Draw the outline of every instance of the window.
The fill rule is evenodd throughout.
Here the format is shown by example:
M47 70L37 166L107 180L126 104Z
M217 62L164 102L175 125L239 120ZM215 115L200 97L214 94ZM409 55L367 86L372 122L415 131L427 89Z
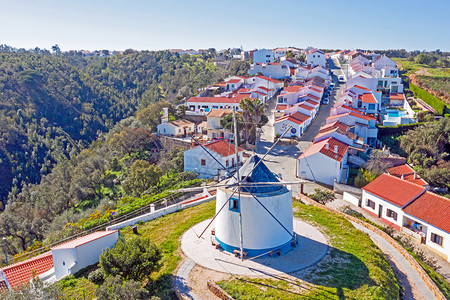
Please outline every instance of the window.
M381 87L383 86L383 81L378 81L378 86L382 86Z
M375 110L375 104L369 104L368 107L369 110Z
M442 246L443 242L443 237L440 236L436 234L432 233L431 234L431 241L441 246Z
M320 58L320 55L318 55L318 58Z
M375 202L369 199L367 199L366 206L371 207L373 209L375 209Z
M206 160L205 159L201 159L201 166L206 166Z
M230 199L229 209L233 211L234 211L238 212L239 210L239 200L237 199Z
M386 216L391 218L395 220L397 220L397 213L389 209L387 209L386 214Z
M229 161L227 159L226 161L226 167L230 166L229 165Z
M235 162L233 157L232 159L232 164L233 168L235 166ZM228 166L228 165L227 164L227 166Z

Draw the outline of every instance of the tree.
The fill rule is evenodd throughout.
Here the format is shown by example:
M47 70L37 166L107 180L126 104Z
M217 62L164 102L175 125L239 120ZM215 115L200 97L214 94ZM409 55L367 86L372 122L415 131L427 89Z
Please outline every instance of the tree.
M149 190L152 186L156 186L160 179L161 175L161 171L158 167L154 165L150 165L147 161L141 160L136 160L133 164L130 169L130 173L122 185L124 189L128 194L137 196L141 196L145 192Z
M107 278L105 282L95 291L95 295L96 295L98 299L113 300L126 300L149 299L149 292L144 288L142 288L140 283L133 280L124 281L120 276L116 276ZM156 299L152 297L151 299Z
M56 44L51 47L53 52L58 53L59 53L61 52L60 48L58 44Z
M130 156L132 152L143 150L148 147L151 148L153 143L156 139L156 137L150 131L143 128L132 128L128 127L123 130L119 133L114 134L109 142L113 147L117 147L121 153L126 153Z
M371 172L370 170L364 170L362 167L358 172L357 177L356 175L355 181L354 183L356 187L361 188L363 187L372 181L380 175L382 174L378 171Z
M261 121L264 114L264 104L258 99L244 98L240 103L240 107L243 111L242 112L242 116L244 123L244 141L254 144L256 140L256 129L259 125Z
M134 237L128 240L120 239L119 240L112 249L106 249L101 255L99 261L99 265L102 269L105 275L114 276L120 276L122 279L127 280L143 281L145 279L150 279L150 275L154 272L158 271L161 267L161 263L160 261L162 257L161 250L147 238L141 237Z
M332 192L327 190L319 189L321 188L317 188L313 191L316 193L308 195L310 198L319 203L325 205L330 202L334 201L336 198L335 194Z

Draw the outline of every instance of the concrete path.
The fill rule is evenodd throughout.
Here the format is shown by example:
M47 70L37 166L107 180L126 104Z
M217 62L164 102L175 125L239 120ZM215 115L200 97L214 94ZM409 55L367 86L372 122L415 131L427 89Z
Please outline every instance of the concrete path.
M184 299L199 299L191 290L188 285L188 282L189 274L192 269L195 265L195 262L188 258L183 264L178 271L175 279L174 282L175 289L182 295Z
M392 259L394 263L403 274L405 276L408 283L407 285L403 284L405 288L405 292L406 296L410 299L424 299L428 300L437 298L434 295L423 280L411 265L400 252L399 252L388 242L380 236L374 232L356 223L351 223L358 229L368 234L374 242L384 253L388 254Z
M224 273L248 276L277 275L297 271L308 267L318 262L327 254L329 247L328 248L326 237L315 227L302 221L294 219L294 232L299 234L299 244L289 252L281 256L276 256L271 258L267 256L253 259L249 259L242 261L231 253L221 250L215 249L211 243L211 236L208 235L199 239L196 233L200 233L206 226L210 219L196 225L190 229L182 236L181 244L182 252L197 264L205 268L217 271Z

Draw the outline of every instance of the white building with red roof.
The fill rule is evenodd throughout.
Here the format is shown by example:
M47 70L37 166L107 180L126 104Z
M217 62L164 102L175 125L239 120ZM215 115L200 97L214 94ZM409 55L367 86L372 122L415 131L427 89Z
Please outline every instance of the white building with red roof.
M345 113L334 115L330 115L326 120L326 124L335 123L333 122L339 121L353 128L353 133L360 137L364 138L364 143L372 146L376 145L378 129L376 126L376 120L374 117L351 111Z
M346 179L347 173L343 171L347 168L347 162L349 145L334 138L332 137L316 142L309 146L298 158L298 163L297 176L303 178L327 184L332 186L335 181L339 182Z
M449 261L450 261L450 199L443 197L431 192L427 191L427 187L385 173L381 175L364 187L362 196L361 207L368 212L394 228L407 234L418 240L429 248ZM400 173L404 170L392 170L390 172Z
M119 236L118 230L113 230L111 231L98 231L51 248L53 259L54 271L54 275L57 281L58 280L68 275L73 274L86 267L94 264L98 262L100 256L104 249L113 247L117 241Z
M326 57L324 53L324 52L315 48L311 50L309 50L306 54L306 58L307 64L313 66L311 67L320 66L326 69Z
M202 146L196 146L184 152L184 171L192 171L198 173L200 178L210 178L216 176L223 176L227 172L235 170L237 164L235 150L235 145L223 140L216 140ZM239 162L242 162L244 149L239 147L238 150Z
M253 61L255 64L258 63L273 63L275 60L274 56L274 52L270 50L266 49L259 49L261 50L254 51L253 54Z
M300 138L304 132L311 122L312 118L308 115L301 112L293 112L295 113L288 114L275 120L274 123L274 131L275 135L279 134L280 135L284 133L290 126L292 127L285 135L285 137L296 137Z

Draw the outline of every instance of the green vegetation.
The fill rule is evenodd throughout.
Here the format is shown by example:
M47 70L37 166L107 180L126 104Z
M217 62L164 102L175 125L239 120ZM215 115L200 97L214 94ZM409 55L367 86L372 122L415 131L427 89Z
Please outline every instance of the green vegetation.
M448 76L430 76L420 75L416 77L423 87L429 90L439 91L443 91L442 92L440 96L450 96L450 70L447 75Z
M149 281L145 281L145 275L136 279L143 282L143 286L148 292L150 296L155 296L164 299L177 299L174 293L171 289L172 279L172 274L181 258L177 250L179 246L179 239L184 232L194 225L213 216L215 211L215 200L195 207L164 216L146 223L142 223L138 224L138 229L139 237L151 240L161 251L162 257L160 261L162 266L157 272L153 272ZM63 292L66 298L76 297L76 295L83 297L82 290L86 288L85 299L94 299L99 286L99 284L87 280L89 274L98 267L93 266L90 270L65 279L59 282L63 288ZM121 230L123 237L127 243L137 238L129 226L128 227Z
M331 299L399 299L399 285L391 268L383 253L376 246L367 235L355 229L351 223L342 217L319 208L297 202L294 204L295 216L319 226L329 237L333 248L329 260L310 269L299 272L299 280L283 279L269 279L239 278L227 281L222 281L217 283L236 299L320 299L324 298ZM301 280L308 282L303 290Z
M436 122L428 122L418 128L409 131L406 135L402 137L400 146L407 156L408 161L414 165L420 176L426 180L429 184L433 186L450 188L450 163L449 159L450 149L450 119L443 118Z
M314 194L310 194L309 197L315 201L319 203L324 205L335 200L336 198L335 194L331 191L326 190L318 188L317 188L314 190Z
M135 51L130 49L112 56L98 57L83 57L80 52L62 53L56 50L53 54L49 51L37 48L29 51L16 49L0 44L0 117L0 210L4 208L9 193L9 199L14 199L22 189L30 184L37 184L62 159L73 157L85 149L101 135L110 130L120 121L133 115L137 110L145 108L150 104L165 101L176 104L183 102L188 97L193 95L198 89L220 80L232 72L246 70L246 62L229 62L229 70L216 67L213 62L214 52L199 56L180 55L166 51ZM151 115L159 114L161 110L154 110ZM155 127L146 125L153 133Z
M448 112L450 112L450 110L445 103L436 97L432 95L426 91L411 83L410 82L409 86L414 95L424 101L436 110L438 114L443 115Z
M125 280L133 280L138 281L148 278L154 272L158 271L161 267L160 261L161 259L161 250L147 238L141 237L134 237L125 243L124 239L119 239L112 249L106 249L101 255L99 261L99 265L105 276L119 276Z
M417 61L404 58L392 57L393 60L397 62L400 66L402 70L406 72L405 75L408 76L413 74L421 69L425 69L431 74L437 76L449 76L450 74L449 68L450 66L440 66L435 64L431 65L424 63L423 63L420 59L418 63Z

